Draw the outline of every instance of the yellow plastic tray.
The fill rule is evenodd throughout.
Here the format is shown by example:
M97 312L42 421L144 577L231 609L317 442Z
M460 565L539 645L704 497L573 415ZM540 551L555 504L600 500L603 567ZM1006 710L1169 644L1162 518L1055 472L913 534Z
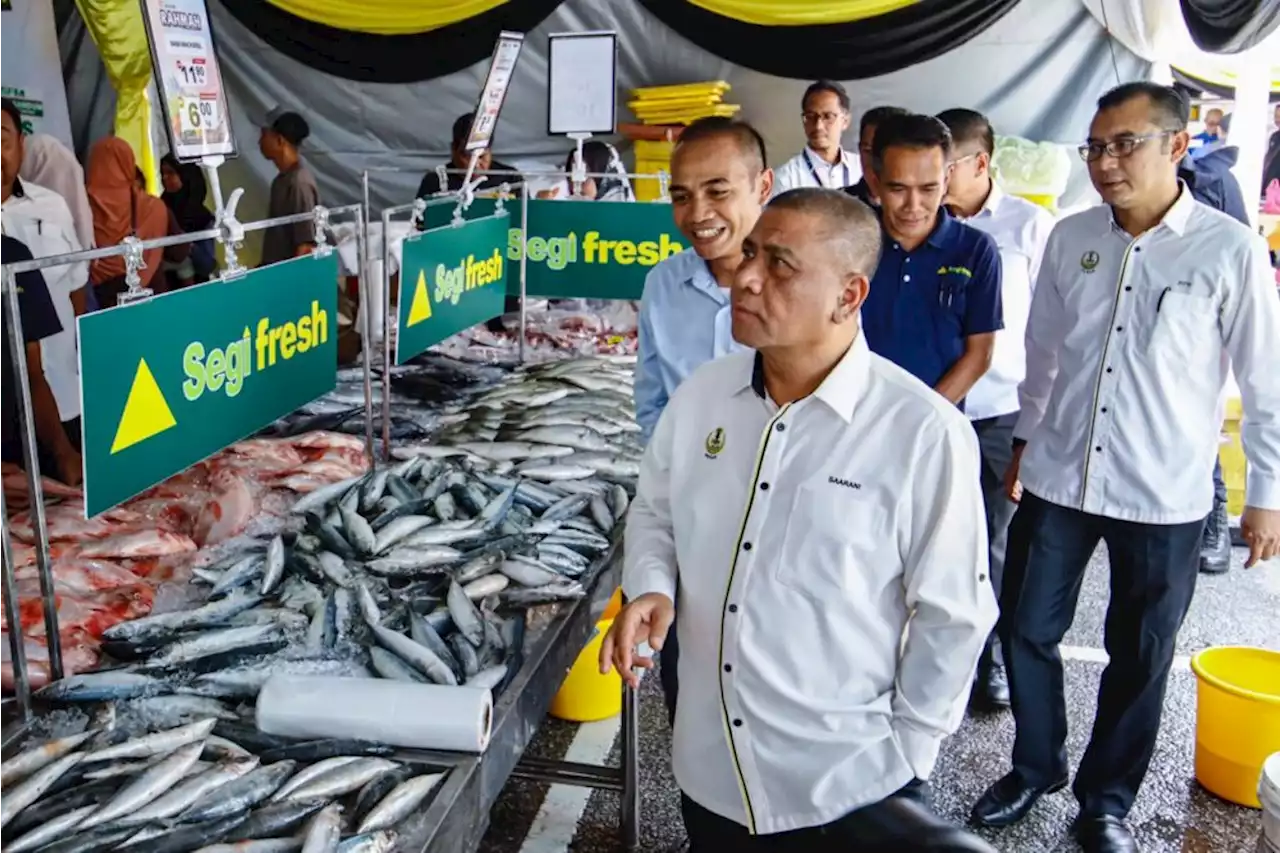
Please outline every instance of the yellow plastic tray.
M688 96L728 92L731 88L730 84L724 81L708 81L702 82L638 88L632 90L632 97L638 99Z

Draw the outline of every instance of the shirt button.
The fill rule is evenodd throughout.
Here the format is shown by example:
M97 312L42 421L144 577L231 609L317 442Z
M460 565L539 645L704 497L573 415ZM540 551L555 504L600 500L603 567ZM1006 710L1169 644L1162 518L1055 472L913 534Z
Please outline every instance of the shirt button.
M728 611L731 613L736 613L738 610L738 606L735 604L730 604L728 607Z
M905 282L909 282L910 280L910 275L904 275L903 277L903 281Z
M980 573L978 576L978 580L981 581L986 581L987 577L985 574Z
M1116 329L1117 332L1121 332L1123 331L1123 327L1121 326L1117 326Z
M904 259L904 263L908 263L910 262L910 258L908 257Z
M752 543L748 542L744 542L742 545L743 551L750 551L752 548Z
M763 483L760 483L760 489L763 490L768 490L769 488L769 483L765 482L761 482Z
M776 431L780 432L785 431L786 425L783 423L778 423L776 426Z
M1095 446L1095 452L1101 453L1103 450L1102 446Z
M1126 292L1132 291L1132 286L1126 286L1125 289Z
M1101 407L1100 412L1104 414L1108 411L1107 407Z
M732 665L730 664L725 664L723 667L724 671L727 673L732 671Z
M1136 246L1134 249L1135 252L1140 252L1142 249L1142 247L1140 246Z
M1106 369L1106 373L1108 373L1108 374L1113 372L1113 370L1111 367L1107 367Z
M743 725L743 721L739 718L735 718L733 721L733 725L736 727L740 727Z

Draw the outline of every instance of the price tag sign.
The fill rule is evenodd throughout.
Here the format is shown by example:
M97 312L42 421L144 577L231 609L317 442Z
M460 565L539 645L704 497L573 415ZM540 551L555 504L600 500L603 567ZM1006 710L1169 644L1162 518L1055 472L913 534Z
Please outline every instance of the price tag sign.
M197 161L207 157L235 157L236 150L205 0L140 0L171 149L176 158L183 162Z
M486 149L490 146L499 116L524 40L524 34L506 31L502 31L495 46L483 89L480 95L475 115L464 149L469 152Z

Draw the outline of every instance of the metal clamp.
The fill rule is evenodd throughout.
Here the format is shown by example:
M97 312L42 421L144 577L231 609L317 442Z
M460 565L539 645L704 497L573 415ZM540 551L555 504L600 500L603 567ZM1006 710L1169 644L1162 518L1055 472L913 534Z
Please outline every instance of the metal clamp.
M334 247L328 244L327 232L329 228L329 209L318 204L313 210L313 215L315 239L315 248L312 253L316 257L325 257L332 253Z
M669 188L670 176L665 170L659 170L658 175L660 200L670 202Z
M427 206L426 199L420 197L414 199L412 203L412 210L410 222L413 229L420 230L425 230L425 213ZM383 239L387 239L385 234Z
M235 212L239 201L243 194L243 188L235 188L224 206L216 225L220 233L218 240L223 244L225 261L222 279L229 279L244 274L247 270L239 263L237 251L243 245L245 230L242 224L236 219Z
M505 213L505 203L507 199L513 197L509 183L503 182L498 189L498 194L496 198L494 214L499 215Z
M125 282L128 289L119 295L118 300L119 305L148 298L154 294L150 288L143 287L138 271L146 267L141 241L135 236L131 235L123 239L121 244L124 250L123 257L125 264Z
M452 217L452 224L456 226L464 224L466 220L463 214L471 205L475 197L475 191L483 182L484 178L478 178L463 184L458 193L458 202L454 209Z

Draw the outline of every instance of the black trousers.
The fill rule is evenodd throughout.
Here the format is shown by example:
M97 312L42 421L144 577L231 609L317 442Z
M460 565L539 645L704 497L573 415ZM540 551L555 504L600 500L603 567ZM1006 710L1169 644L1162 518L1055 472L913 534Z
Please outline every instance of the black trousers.
M1105 647L1111 659L1102 676L1092 736L1075 778L1074 791L1084 815L1124 817L1131 809L1154 752L1168 674L1174 657L1175 639L1194 594L1204 520L1167 526L1109 519L1057 505L1025 492L1010 529L999 626L1008 671L1016 733L1012 767L1030 785L1046 785L1068 775L1065 740L1067 732L1063 669L1058 647L1072 621L1085 569L1099 541L1105 541L1109 551L1111 592L1105 623Z
M854 850L869 853L913 853L918 850L939 853L994 853L994 849L983 840L949 823L937 815L928 804L927 784L917 780L882 801L858 809L826 825L767 835L751 835L744 826L708 811L682 794L682 813L692 853L849 853Z
M1007 549L1008 529L1017 505L1008 499L1004 483L1005 474L1012 460L1013 446L1013 433L1018 417L1016 413L972 421L980 447L980 481L983 495L989 544L989 577L998 601L1001 593ZM980 665L987 668L993 664L1003 664L1003 656L997 632L994 628L988 639Z
M676 628L676 623L673 619L659 657L659 663L658 672L671 727L674 728L674 724L678 691L678 672L679 646Z

